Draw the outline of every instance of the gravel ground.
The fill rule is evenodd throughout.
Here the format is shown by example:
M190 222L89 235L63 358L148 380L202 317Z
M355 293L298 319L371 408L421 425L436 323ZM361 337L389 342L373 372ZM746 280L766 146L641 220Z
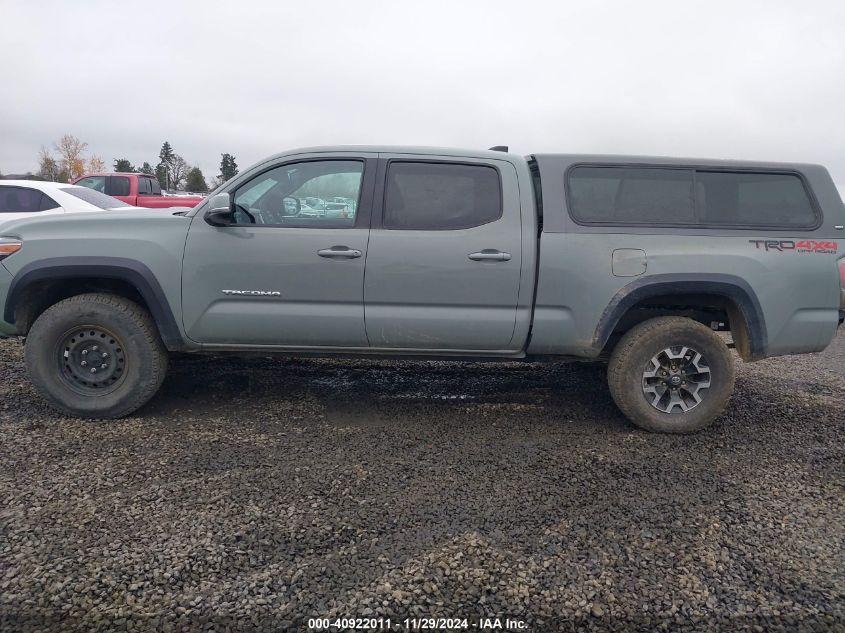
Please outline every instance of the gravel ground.
M412 362L179 358L159 395L136 416L119 422L85 422L56 416L37 398L24 373L20 342L0 341L0 495L0 630L280 630L304 628L309 617L384 615L402 623L406 617L508 617L526 622L527 630L845 630L845 333L822 355L775 359L738 367L737 389L727 414L711 429L691 437L657 436L635 430L619 414L608 397L602 366L578 364L507 365Z

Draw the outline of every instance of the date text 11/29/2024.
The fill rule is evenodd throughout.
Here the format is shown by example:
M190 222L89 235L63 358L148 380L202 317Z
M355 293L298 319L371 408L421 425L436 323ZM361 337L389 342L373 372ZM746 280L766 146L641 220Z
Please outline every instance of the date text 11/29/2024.
M393 630L398 623L406 631L428 630L435 631L466 630L484 630L517 631L527 630L527 623L522 620L513 618L487 617L471 620L467 618L440 618L430 617L408 618L398 621L387 618L366 618L342 617L340 618L309 618L307 624L309 630L320 631L343 630Z

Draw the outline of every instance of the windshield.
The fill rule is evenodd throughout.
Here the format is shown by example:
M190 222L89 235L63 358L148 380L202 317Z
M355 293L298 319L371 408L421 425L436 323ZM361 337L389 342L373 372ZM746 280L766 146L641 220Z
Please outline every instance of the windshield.
M125 202L113 197L85 187L67 187L60 190L69 194L101 209L112 209L130 206Z

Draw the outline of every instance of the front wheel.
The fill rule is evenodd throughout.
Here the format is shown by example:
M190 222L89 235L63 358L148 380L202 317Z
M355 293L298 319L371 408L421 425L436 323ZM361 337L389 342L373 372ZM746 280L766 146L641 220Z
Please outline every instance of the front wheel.
M608 381L612 397L619 408L635 425L650 431L670 433L691 433L707 427L723 412L733 390L735 377L733 358L724 341L708 327L685 317L659 317L640 323L625 334L612 353L608 368Z
M166 373L168 358L152 318L141 306L123 297L101 293L89 293L71 297L55 304L40 314L28 334L25 349L26 365L32 382L47 401L58 410L74 416L88 418L117 418L129 414L144 404L156 393Z

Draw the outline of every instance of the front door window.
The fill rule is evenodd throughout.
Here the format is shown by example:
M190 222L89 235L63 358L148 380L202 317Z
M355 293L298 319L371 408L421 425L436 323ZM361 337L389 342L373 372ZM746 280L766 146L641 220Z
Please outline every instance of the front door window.
M87 177L74 184L91 189L92 189L101 193L105 193L106 185L106 176L90 176L92 177Z
M336 228L350 228L355 226L360 195L364 162L351 160L330 160L326 161L310 161L284 165L270 170L248 182L237 190L234 197L234 218L237 225L259 225L293 227Z

